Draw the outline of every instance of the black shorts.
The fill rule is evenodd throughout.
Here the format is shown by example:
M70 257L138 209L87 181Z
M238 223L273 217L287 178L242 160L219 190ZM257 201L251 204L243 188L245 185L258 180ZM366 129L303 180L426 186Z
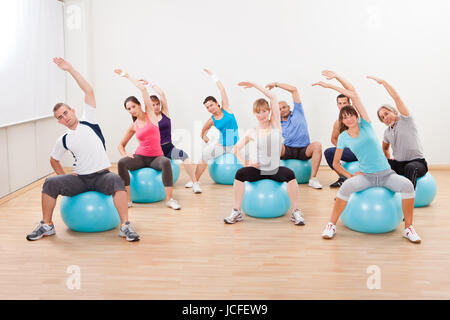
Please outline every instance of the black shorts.
M285 152L283 157L280 158L284 160L293 159L302 160L304 161L309 159L312 157L307 157L306 154L306 150L308 146L302 147L296 148L298 147L290 147L285 145Z
M236 172L235 179L243 182L247 181L249 182L253 182L265 179L268 179L280 182L288 182L292 180L296 179L294 172L290 169L286 167L280 166L277 170L273 170L277 172L269 172L272 174L265 174L261 170L254 167L244 167L240 169Z

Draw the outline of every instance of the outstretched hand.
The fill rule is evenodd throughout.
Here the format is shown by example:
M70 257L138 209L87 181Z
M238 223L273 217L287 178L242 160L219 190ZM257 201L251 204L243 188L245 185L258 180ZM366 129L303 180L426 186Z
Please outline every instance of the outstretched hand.
M312 86L320 86L324 88L329 88L329 84L322 81L312 84Z
M329 70L324 70L323 72L322 70L322 75L326 77L327 80L331 80L335 78L337 78L337 73L333 71Z
M115 69L114 72L120 76L122 76L123 72L123 70L121 69Z
M72 66L69 62L64 59L60 57L55 57L54 59L53 57L53 62L61 69L65 71L68 71L74 68Z
M268 84L264 87L267 88L269 90L273 89L276 85L276 84L277 83L273 82Z
M212 76L214 73L211 71L205 68L203 70L210 76Z
M239 85L237 86L240 86L246 88L250 88L254 87L254 84L250 82L241 82L237 84Z
M372 76L367 76L368 80L369 79L375 80L378 84L383 84L383 83L384 79L383 81L381 78L379 78Z
M139 82L145 86L149 84L149 82L147 80L143 79L139 79Z

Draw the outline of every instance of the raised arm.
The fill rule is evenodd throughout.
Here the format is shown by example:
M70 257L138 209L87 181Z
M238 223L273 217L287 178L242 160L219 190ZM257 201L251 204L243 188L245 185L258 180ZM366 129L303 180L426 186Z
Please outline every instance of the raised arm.
M393 99L399 112L406 117L408 117L410 113L408 109L404 103L395 89L388 83L384 80L383 79L372 76L367 76L368 80L369 79L375 80L378 84L382 84L388 92Z
M167 99L162 89L157 86L157 85L149 83L148 81L144 79L140 79L139 82L140 82L146 86L151 88L160 96L161 104L161 112L165 114L168 118L169 117L169 113Z
M120 76L126 78L134 84L141 92L144 101L146 114L147 114L152 122L153 123L157 125L158 121L151 105L151 100L149 94L145 85L125 71L121 69L115 69L114 72Z
M70 73L73 78L74 78L78 85L85 94L85 100L84 98L85 103L94 108L96 107L95 95L93 89L87 81L69 62L64 59L60 57L54 57L53 61L59 68Z
M370 122L370 119L363 105L359 96L356 91L353 90L353 91L343 88L327 83L321 81L313 84L311 85L316 86L320 86L324 88L329 88L334 90L348 97L353 101L353 105L361 117L362 118L368 122Z
M237 85L244 87L245 88L255 88L264 94L270 100L271 116L270 120L272 125L273 126L278 129L281 130L281 122L279 106L277 98L275 94L269 90L257 84L249 82L241 82Z
M335 79L340 82L342 86L346 89L351 91L355 91L355 89L353 85L348 81L340 75L333 71L329 70L324 70L323 72L322 70L322 75L326 77L327 80L330 80Z
M266 87L269 91L270 90L276 87L277 87L290 92L292 94L293 100L293 101L297 103L301 103L301 101L298 90L296 87L291 85L282 83L273 82L268 84L267 83Z
M227 112L232 113L232 111L229 106L229 102L228 97L226 93L225 89L222 83L219 79L216 74L215 74L211 71L207 69L203 69L216 83L216 84L219 89L221 96L222 102L222 106Z

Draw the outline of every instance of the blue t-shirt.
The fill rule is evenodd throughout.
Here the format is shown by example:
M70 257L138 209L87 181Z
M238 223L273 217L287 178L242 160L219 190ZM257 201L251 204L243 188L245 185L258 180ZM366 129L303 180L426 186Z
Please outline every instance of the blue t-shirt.
M346 130L340 134L338 138L337 148L340 149L347 147L355 154L359 162L361 172L366 173L377 173L391 168L383 152L374 130L371 124L362 118L358 120L359 130L359 134L357 138L350 137Z
M294 102L294 108L286 121L281 120L282 133L284 140L284 144L289 147L294 147L299 148L308 146L310 143L310 139L307 125L302 104Z
M214 119L214 116L211 116L214 122L214 126L218 129L220 133L220 137L219 141L222 146L231 146L236 144L239 139L238 132L238 126L234 114L228 112L222 108L223 115L221 119L219 120Z

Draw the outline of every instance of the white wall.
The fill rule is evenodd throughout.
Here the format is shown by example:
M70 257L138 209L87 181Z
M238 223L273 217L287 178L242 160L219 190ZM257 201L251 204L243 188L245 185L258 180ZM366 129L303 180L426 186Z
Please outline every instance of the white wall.
M253 89L247 91L236 86L239 81L247 80L265 84L270 81L286 82L298 87L303 101L312 140L321 141L326 149L330 144L331 125L338 115L335 100L337 93L317 87L310 87L312 83L323 79L319 74L324 68L338 71L356 86L372 118L380 138L385 127L376 119L376 110L381 103L393 103L382 87L364 78L368 74L384 77L397 89L416 119L428 162L432 164L450 164L450 130L448 125L450 98L448 91L450 68L450 43L447 39L450 31L447 15L450 5L445 1L329 0L313 1L273 0L227 1L209 0L173 1L153 0L93 0L89 2L72 0L65 3L80 5L82 28L66 32L67 58L84 71L94 87L109 154L112 161L120 159L117 146L131 121L122 104L126 96L139 94L127 80L114 76L113 69L119 66L140 77L147 77L164 89L168 98L174 128L185 135L185 139L177 144L191 152L200 148L199 130L209 116L202 104L203 99L209 95L219 96L214 83L203 73L202 67L209 67L218 74L226 88L240 127L245 130L256 123L251 112L252 101L261 96ZM69 81L68 100L81 106L80 95L74 83ZM278 90L279 98L291 100L287 94ZM136 145L135 140L128 149L133 152ZM190 139L186 139L187 132L191 133Z

